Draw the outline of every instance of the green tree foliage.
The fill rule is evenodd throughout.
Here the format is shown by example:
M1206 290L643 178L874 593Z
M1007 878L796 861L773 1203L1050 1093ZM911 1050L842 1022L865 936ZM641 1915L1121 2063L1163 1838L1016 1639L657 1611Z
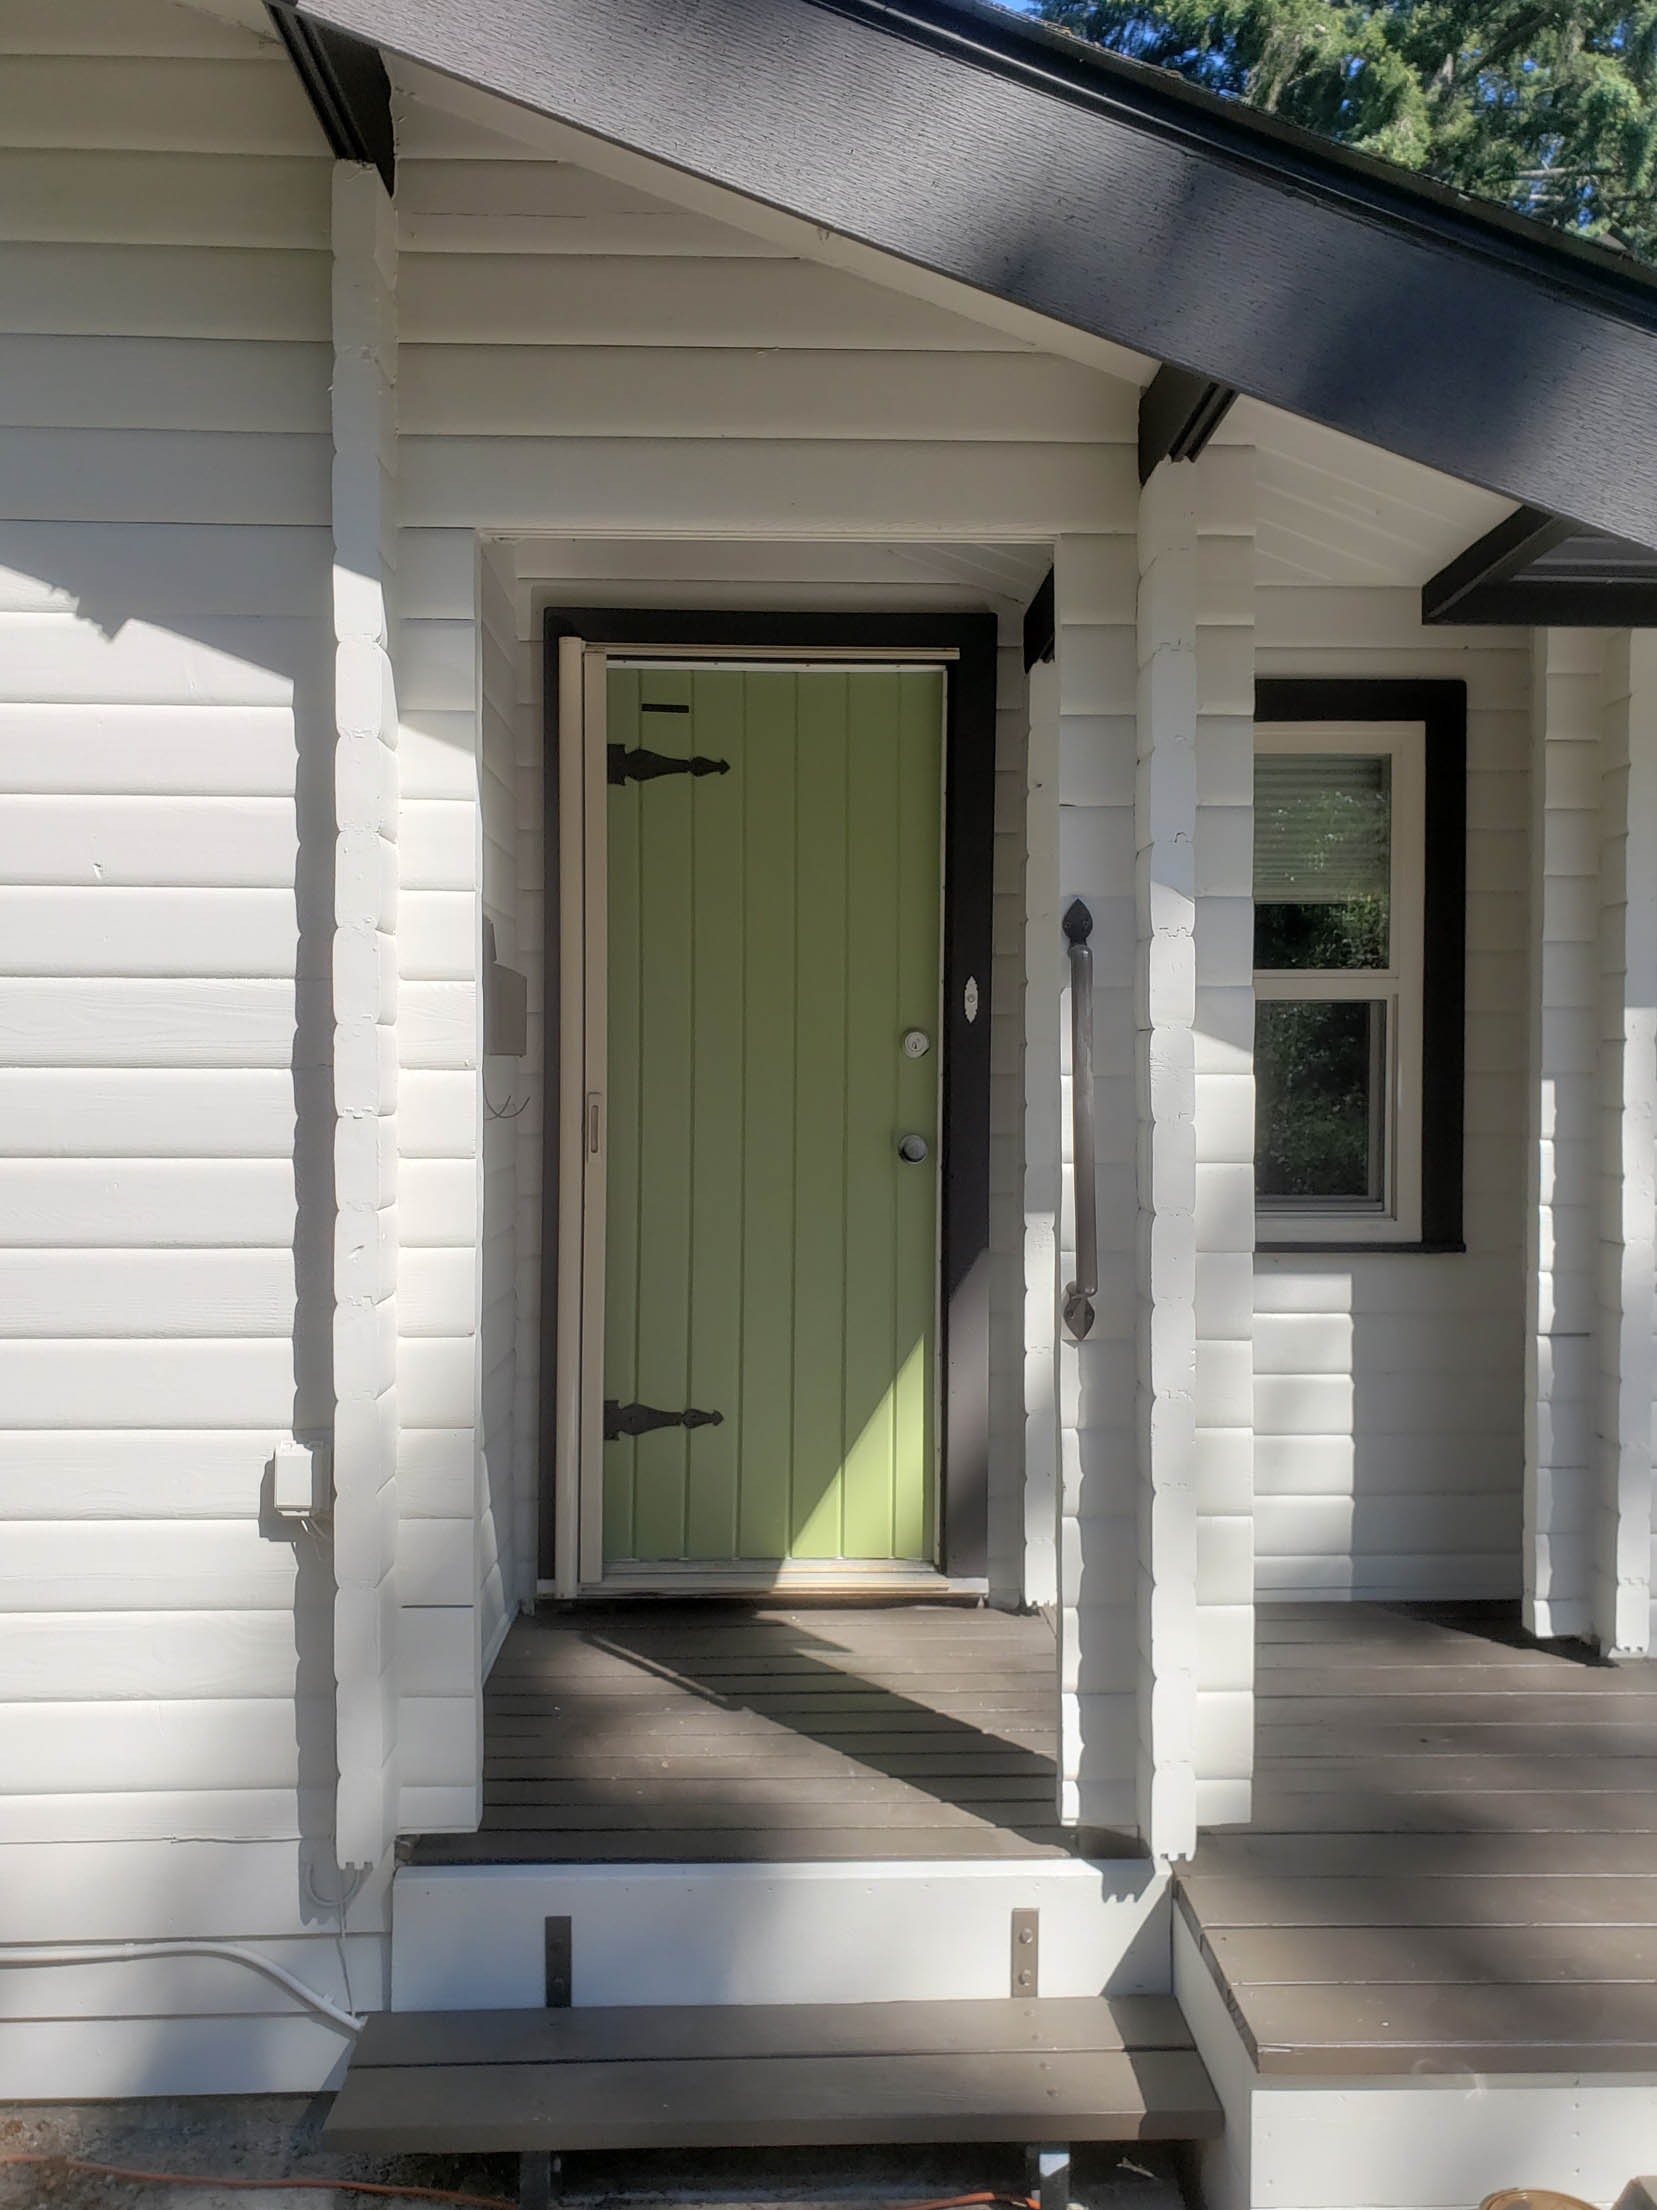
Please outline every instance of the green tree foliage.
M1657 0L1217 0L1041 0L1045 21L1330 137L1563 228L1603 238L1657 262Z

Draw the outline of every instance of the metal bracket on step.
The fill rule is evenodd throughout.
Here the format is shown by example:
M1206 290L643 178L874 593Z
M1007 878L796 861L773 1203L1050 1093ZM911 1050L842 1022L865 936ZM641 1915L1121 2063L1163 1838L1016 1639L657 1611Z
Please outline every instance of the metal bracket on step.
M1011 1916L1011 1960L1010 1991L1013 1997L1035 1997L1039 1991L1039 1910L1032 1908L1013 1909Z
M568 1916L550 1916L545 1919L545 2004L548 2009L572 2007L573 1998L572 1919Z
M558 2154L544 2150L522 2151L519 2158L519 2210L552 2210L562 2193L562 2160Z
M1027 2149L1027 2191L1039 2210L1069 2210L1071 2198L1071 2152L1067 2145L1039 2145Z

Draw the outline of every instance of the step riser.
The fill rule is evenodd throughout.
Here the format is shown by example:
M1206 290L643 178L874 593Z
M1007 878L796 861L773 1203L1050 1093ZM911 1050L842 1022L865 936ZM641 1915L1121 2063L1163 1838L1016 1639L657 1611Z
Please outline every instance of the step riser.
M1143 1860L1091 1865L1077 1862L1012 1866L498 1866L402 1869L393 1884L393 2010L540 2008L545 2004L545 1921L562 1916L571 1920L574 2002L581 2006L875 2002L1003 1998L1011 1993L1013 1910L1039 1911L1039 1992L1044 1995L1163 1993L1171 1986L1168 1876Z

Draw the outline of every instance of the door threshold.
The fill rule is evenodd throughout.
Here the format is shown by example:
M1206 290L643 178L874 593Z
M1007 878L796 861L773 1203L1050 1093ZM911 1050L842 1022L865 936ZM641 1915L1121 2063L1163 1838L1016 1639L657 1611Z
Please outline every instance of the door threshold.
M661 1597L709 1595L833 1598L843 1601L901 1598L982 1603L989 1596L986 1577L950 1577L930 1565L832 1560L826 1561L754 1561L735 1564L655 1563L610 1568L599 1580L582 1584L579 1594L585 1597ZM537 1592L542 1599L558 1595L555 1583L541 1580Z

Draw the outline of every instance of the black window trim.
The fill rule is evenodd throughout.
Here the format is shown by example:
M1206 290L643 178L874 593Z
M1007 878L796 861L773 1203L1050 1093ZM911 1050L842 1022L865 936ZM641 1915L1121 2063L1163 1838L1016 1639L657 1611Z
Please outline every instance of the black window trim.
M1309 1258L1337 1254L1464 1254L1463 1235L1465 1086L1467 737L1466 684L1458 680L1275 678L1256 681L1255 722L1417 722L1425 727L1425 802L1423 880L1421 1238L1407 1242L1257 1240L1256 1252Z

